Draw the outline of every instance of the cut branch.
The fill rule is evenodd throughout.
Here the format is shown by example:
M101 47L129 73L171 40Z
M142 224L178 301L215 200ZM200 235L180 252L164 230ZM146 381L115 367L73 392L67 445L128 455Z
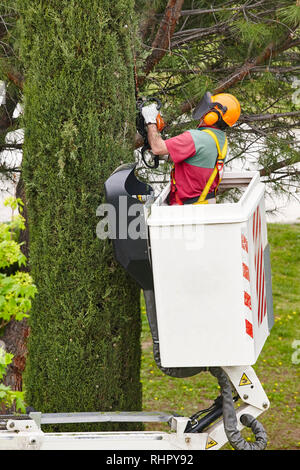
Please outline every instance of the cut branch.
M171 46L171 39L175 30L176 25L179 18L181 14L181 10L183 5L184 0L169 0L165 12L163 19L160 25L155 38L152 44L152 52L147 58L143 70L143 75L138 78L138 84L141 85L143 84L146 77L153 69L158 62L162 59Z

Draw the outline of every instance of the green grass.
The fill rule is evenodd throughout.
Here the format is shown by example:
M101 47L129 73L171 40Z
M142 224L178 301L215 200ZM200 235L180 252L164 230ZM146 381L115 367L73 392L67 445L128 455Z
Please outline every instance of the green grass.
M300 342L298 346L298 353L293 343L300 340L300 323L299 319L300 301L300 224L291 225L272 224L268 225L268 236L271 249L272 283L275 323L254 368L271 403L270 408L259 417L268 434L268 450L291 450L300 448L299 403L299 380ZM143 407L144 411L169 411L188 416L210 405L219 393L217 382L209 373L201 373L194 377L186 379L177 379L166 376L158 369L153 358L151 337L146 315L145 306L142 300L141 306L142 316L142 367ZM252 439L251 433L247 430L243 430L243 434L246 439ZM168 430L167 425L161 425L160 430ZM223 449L231 449L228 443ZM148 425L147 429L158 429Z

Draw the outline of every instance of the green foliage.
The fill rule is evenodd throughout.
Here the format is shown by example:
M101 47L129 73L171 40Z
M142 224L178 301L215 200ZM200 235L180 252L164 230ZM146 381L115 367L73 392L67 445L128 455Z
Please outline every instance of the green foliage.
M26 264L26 260L20 249L20 246L17 241L17 233L25 228L23 215L19 215L11 218L11 222L6 224L1 222L0 226L0 269L7 267L15 263L18 263L19 267ZM18 204L22 211L23 202L19 199L18 200L10 197L5 200L4 203L5 206L10 206L13 212L18 208Z
M0 317L2 320L2 326L3 326L13 319L20 321L24 318L28 318L29 316L27 312L29 312L31 308L31 300L34 296L36 292L36 288L32 283L32 277L27 273L19 272L15 274L8 276L0 273Z
M26 63L24 92L26 100L24 120L25 136L23 170L28 205L30 238L30 268L39 292L33 303L30 319L29 353L24 378L27 404L43 412L65 412L107 410L135 410L141 408L139 288L115 262L111 244L96 237L96 228L99 221L95 211L104 198L104 182L121 162L132 161L135 126L135 104L132 49L133 0L86 0L52 0L46 3L35 0L17 0L20 11L19 33L20 37L20 55Z
M236 31L237 40L239 41L240 45L243 44L261 47L265 45L267 41L269 42L274 36L273 28L268 27L267 28L265 24L248 21L244 19L239 19L233 23L232 31Z
M265 161L274 166L282 160L288 159L295 161L294 143L300 140L294 129L299 129L299 115L277 118L275 113L286 113L298 110L295 93L298 86L295 80L299 73L299 38L300 6L293 0L283 0L279 3L266 0L262 3L236 2L232 3L185 0L183 10L192 10L192 14L183 16L179 19L175 33L171 39L168 52L153 70L141 88L140 93L146 95L155 95L164 102L163 114L169 125L167 129L168 135L175 135L183 130L182 120L178 117L183 104L190 102L193 107L205 92L221 89L234 95L240 100L242 111L242 118L254 115L258 118L266 114L275 114L274 119L249 121L249 126L241 123L229 130L231 154L231 158L239 158L245 154L256 155L259 146L259 163ZM142 53L151 51L151 43L163 16L157 15L141 45ZM291 174L286 171L286 178L271 179L278 189L284 191ZM277 137L278 149L285 149L281 156L274 146L269 147L268 138ZM299 186L299 172L292 170L293 177ZM184 113L185 122L191 118L190 113ZM288 47L289 40L294 42L294 46ZM299 149L296 159L300 160ZM243 73L249 67L249 73Z
M0 327L1 331L12 319L19 321L29 317L29 312L31 308L31 301L34 297L36 293L36 287L33 283L31 276L25 272L18 272L9 275L0 271ZM24 220L21 215L13 216L9 223L0 223L0 269L2 270L16 263L20 267L26 264L26 259L21 250L21 246L17 239L17 235L18 231L24 229ZM24 396L24 392L14 391L9 387L0 382L0 403L8 408L15 404L17 410L25 413ZM12 362L14 356L3 349L0 341L0 381L2 381L8 365ZM21 212L23 204L20 199L10 198L5 199L5 206L10 206L13 212L18 208Z
M34 302L31 318L30 354L25 377L28 402L41 411L76 411L102 409L138 409L141 405L141 388L139 384L140 323L138 311L138 289L115 263L110 245L95 238L96 208L104 198L103 182L119 164L132 160L135 114L132 45L139 46L137 61L138 71L151 51L151 45L166 5L166 0L142 1L112 0L48 0L9 0L19 11L15 45L18 57L24 61L26 107L23 125L26 129L23 166L29 210L31 268L39 293ZM279 8L272 2L259 3L249 11L246 2L226 3L216 0L213 6L223 11L180 18L168 52L139 91L146 95L156 95L163 100L170 116L177 116L182 102L200 98L206 89L212 90L225 79L239 72L241 68L263 54L270 41L279 44L284 41L291 25L297 24L298 13L292 0L282 0ZM272 72L263 66L292 69L300 49L296 48L272 58L229 88L240 99L244 115L293 110L291 74ZM270 146L262 146L260 161L270 167L279 159L294 155L293 145L287 146L287 133L282 131L283 125L271 121L245 135L239 126L231 139L233 156L241 155L245 147L257 142L257 137L271 132ZM140 41L134 40L137 13L148 26L147 35ZM184 9L212 9L212 3L205 0L185 0ZM193 31L194 38L185 43L178 40L188 31ZM171 132L176 133L184 128L177 117ZM276 134L283 154L278 152L275 143Z
M164 0L135 0L135 8L138 12L142 12L143 14L147 15L148 12L153 10L158 13L159 12L163 12L166 6L166 1Z
M1 345L0 350L0 380L2 380L4 376L8 365L12 362L13 356L13 354L7 353Z
M290 5L284 8L279 9L278 15L280 20L288 24L293 27L299 25L300 21L300 7L299 2L296 2L297 4Z
M0 403L6 408L10 408L15 405L16 410L22 413L26 413L26 409L24 399L24 392L20 391L13 391L10 387L5 385L1 382L6 372L7 366L11 363L13 359L13 355L8 353L0 346Z
M8 275L0 271L0 328L2 328L13 319L20 321L24 318L29 317L28 313L31 308L31 302L36 292L36 287L33 283L31 276L25 272L18 272ZM16 238L16 233L20 230L24 229L24 219L22 215L12 216L11 222L6 224L1 222L0 227L0 269L6 268L16 263L20 267L26 264L26 259L21 251L21 247ZM21 209L23 203L19 199L7 198L5 205L11 207L14 212L17 208L18 204Z

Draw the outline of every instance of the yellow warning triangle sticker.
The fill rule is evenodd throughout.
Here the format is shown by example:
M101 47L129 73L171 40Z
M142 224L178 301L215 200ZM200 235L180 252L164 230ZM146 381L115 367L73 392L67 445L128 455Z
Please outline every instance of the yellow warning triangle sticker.
M217 442L211 438L209 436L207 441L206 448L207 449L208 449L218 444L217 443Z
M253 384L252 383L245 373L243 373L243 374L240 381L239 386L249 385Z

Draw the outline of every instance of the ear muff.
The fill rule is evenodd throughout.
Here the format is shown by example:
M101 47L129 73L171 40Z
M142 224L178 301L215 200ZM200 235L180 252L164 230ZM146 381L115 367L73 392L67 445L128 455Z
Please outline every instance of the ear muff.
M219 120L221 116L218 110L213 110L211 111L205 115L203 119L205 124L209 126L211 126L217 123Z
M219 124L223 121L223 117L227 110L227 107L222 105L222 104L217 102L213 102L211 110L203 117L204 121L206 125L211 126L217 123Z
M223 113L218 110L219 109L213 108L212 110L205 115L203 119L206 125L211 126L221 121L223 116Z

